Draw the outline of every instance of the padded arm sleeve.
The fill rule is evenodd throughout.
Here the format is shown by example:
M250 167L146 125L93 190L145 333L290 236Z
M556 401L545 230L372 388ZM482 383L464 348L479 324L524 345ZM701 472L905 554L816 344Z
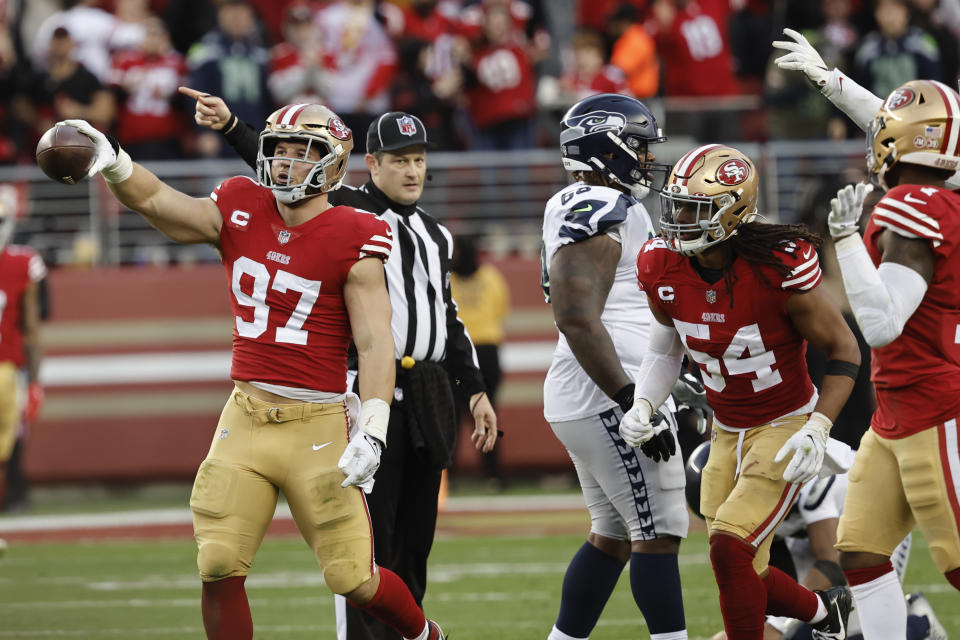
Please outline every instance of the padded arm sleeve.
M660 407L667 399L680 373L682 363L683 351L681 340L674 327L664 325L654 319L650 324L650 337L647 349L640 367L635 394L635 403L641 399L647 401L654 410Z
M929 286L920 274L906 266L891 262L882 263L879 268L875 267L860 236L854 233L836 242L835 247L847 296L859 326L868 344L874 348L886 346L900 336L907 321L919 306Z
M821 93L849 117L861 130L866 131L867 125L872 121L883 104L883 100L855 82L835 67L830 73L828 81L821 89Z

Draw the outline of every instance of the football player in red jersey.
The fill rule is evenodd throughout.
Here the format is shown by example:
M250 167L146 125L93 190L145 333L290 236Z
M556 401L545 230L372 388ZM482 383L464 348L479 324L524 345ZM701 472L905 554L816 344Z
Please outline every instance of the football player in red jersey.
M705 468L701 505L710 533L710 556L717 581L726 634L732 640L762 640L765 613L811 621L816 638L843 638L852 596L842 587L813 593L768 564L773 531L788 512L802 485L817 476L822 464L830 427L853 387L860 360L858 344L829 296L820 288L821 274L816 249L820 239L799 226L766 224L756 221L758 177L750 158L730 147L710 143L693 149L679 160L661 194L661 236L648 241L637 256L637 276L655 318L637 382L634 405L621 422L620 431L627 443L637 447L665 427L650 417L666 398L678 374L684 348L702 372L708 401L714 411L711 454ZM827 353L831 361L819 393L807 374L804 356L808 341Z
M960 233L960 194L944 185L960 166L960 97L952 88L935 81L917 80L901 85L886 99L867 128L867 167L872 183L887 191L873 210L862 239L858 223L864 198L873 185L846 186L833 201L827 224L834 239L845 289L858 323L872 351L872 377L879 405L862 440L850 476L850 486L838 532L841 565L852 588L868 640L904 638L907 614L901 587L889 560L895 545L917 525L927 539L934 562L954 587L960 590L960 429L960 255L957 250Z
M208 455L199 468L190 500L203 587L201 609L208 638L222 640L251 639L254 629L243 582L274 512L279 491L283 491L300 531L320 563L328 587L409 639L434 640L444 637L437 624L426 619L402 580L394 573L375 565L369 515L361 488L370 491L386 437L395 374L390 304L382 264L390 255L392 240L389 225L368 212L328 203L328 193L341 185L354 136L335 113L321 105L287 105L272 114L259 138L257 182L243 177L228 178L207 198L193 198L173 189L131 159L116 143L83 121L66 121L96 142L98 155L90 174L101 173L118 200L176 242L212 244L219 250L229 279L234 320L232 376L236 386L222 413ZM358 350L360 403L346 388L347 351L351 336ZM358 428L351 433L349 416L359 407Z
M41 355L39 343L40 301L38 284L46 275L46 268L40 256L30 247L9 244L15 224L15 213L9 203L0 198L0 504L3 503L7 479L7 464L13 452L20 420L31 422L36 418L43 400L43 391L38 378ZM23 367L26 371L28 386L25 406L18 401L19 372Z

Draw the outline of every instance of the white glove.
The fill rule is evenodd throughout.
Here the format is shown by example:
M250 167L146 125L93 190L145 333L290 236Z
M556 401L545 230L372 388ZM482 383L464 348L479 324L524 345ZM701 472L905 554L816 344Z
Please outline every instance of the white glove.
M639 447L661 432L670 428L665 420L651 425L651 419L653 412L650 402L645 399L636 399L631 409L621 419L619 430L621 436L630 447Z
M347 476L340 486L345 487L353 485L361 488L364 492L369 494L372 490L374 485L374 475L379 466L382 448L382 444L375 438L364 433L359 433L357 437L353 438L348 444L338 462L338 468Z
M816 477L821 468L832 422L829 418L818 412L814 412L802 428L791 436L776 454L773 462L778 463L785 459L789 453L794 452L792 458L783 472L784 480L791 483L804 483Z
M802 34L790 28L784 28L783 33L794 41L774 41L772 46L791 52L774 60L779 68L786 70L795 70L802 71L810 81L823 90L830 81L831 72L827 67L821 56Z
M865 197L873 191L873 185L866 183L858 183L854 185L848 185L838 190L836 198L831 199L831 211L828 215L827 221L830 234L836 240L859 232L859 219L861 215Z
M96 158L88 171L88 176L92 177L102 172L108 182L121 182L129 178L133 170L133 164L128 154L118 147L116 151L107 136L98 130L85 120L75 119L60 121L56 124L73 127L88 137L95 143L96 151Z

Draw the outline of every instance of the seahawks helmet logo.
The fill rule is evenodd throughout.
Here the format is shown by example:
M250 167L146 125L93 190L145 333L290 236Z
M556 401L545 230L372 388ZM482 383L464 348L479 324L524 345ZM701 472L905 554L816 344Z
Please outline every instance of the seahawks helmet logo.
M604 111L597 111L573 117L565 121L570 133L576 133L580 135L586 135L606 131L613 131L617 132L623 129L626 124L626 119L623 114Z

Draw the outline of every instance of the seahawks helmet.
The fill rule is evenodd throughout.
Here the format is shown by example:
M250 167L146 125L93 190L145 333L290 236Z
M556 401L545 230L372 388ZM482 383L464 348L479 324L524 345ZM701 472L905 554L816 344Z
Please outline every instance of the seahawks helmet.
M595 172L607 180L626 187L635 198L643 198L652 190L660 190L656 182L662 185L671 168L670 164L647 162L646 157L649 145L667 141L651 111L639 100L624 95L607 93L591 96L572 106L562 118L560 138L563 167L570 172Z

